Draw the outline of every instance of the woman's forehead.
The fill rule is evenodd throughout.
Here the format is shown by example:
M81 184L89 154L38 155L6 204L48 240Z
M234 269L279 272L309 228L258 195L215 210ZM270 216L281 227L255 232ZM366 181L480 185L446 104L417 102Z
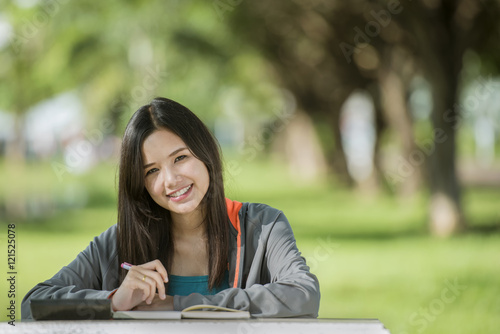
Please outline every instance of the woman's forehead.
M144 158L151 156L162 155L162 156L166 154L167 156L177 153L175 152L183 149L187 149L187 146L183 140L178 136L171 131L165 129L161 129L155 131L147 137L144 141L142 145L142 154Z

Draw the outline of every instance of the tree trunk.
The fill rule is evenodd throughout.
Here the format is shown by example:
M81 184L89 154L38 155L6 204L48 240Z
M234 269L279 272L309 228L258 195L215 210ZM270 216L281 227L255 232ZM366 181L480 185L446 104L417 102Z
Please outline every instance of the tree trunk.
M334 101L330 102L329 111L327 115L328 122L334 138L334 146L333 151L329 152L328 157L327 155L328 164L333 170L335 174L342 183L348 186L352 186L355 182L348 172L347 159L342 144L342 140L340 128L340 111L342 106L354 89L341 90L337 91L338 96Z
M396 50L387 50L386 55L388 61L386 61L379 72L379 77L381 96L381 104L384 117L390 128L396 133L398 140L402 146L397 158L391 164L388 171L389 174L394 173L395 175L388 178L389 182L396 187L396 191L404 197L408 197L414 194L418 189L421 179L420 167L425 163L425 156L416 151L416 147L414 138L412 121L407 106L406 98L407 92L406 85L400 72L405 62L404 55ZM414 155L418 155L418 159L415 159Z
M378 193L381 189L380 189L382 184L385 184L384 179L384 175L382 167L381 151L382 137L387 128L387 123L383 114L383 109L381 105L381 94L379 85L372 85L368 90L372 98L374 104L375 126L376 134L374 150L373 163L374 173L373 171L374 185L374 193Z
M455 105L456 97L456 78L448 76L445 80L434 80L433 98L434 108L432 115L432 119L434 127L434 142L435 148L430 157L431 196L430 203L430 226L432 234L443 237L448 236L461 230L464 226L461 207L461 195L456 170L456 126L460 116L459 108Z
M281 132L274 142L274 151L283 157L287 162L290 172L295 178L306 182L324 177L326 173L326 161L313 123L309 115L304 112L297 110L294 116L286 126L285 130Z
M462 60L465 50L462 40L464 38L462 29L457 25L457 3L447 7L443 6L438 13L439 20L422 26L426 33L426 39L422 46L423 64L426 76L432 87L433 101L432 119L434 130L434 148L430 153L430 181L431 194L429 211L430 229L432 234L442 237L446 237L462 230L465 226L461 204L461 193L456 168L456 132L460 123L460 108L457 103L459 75L462 68Z

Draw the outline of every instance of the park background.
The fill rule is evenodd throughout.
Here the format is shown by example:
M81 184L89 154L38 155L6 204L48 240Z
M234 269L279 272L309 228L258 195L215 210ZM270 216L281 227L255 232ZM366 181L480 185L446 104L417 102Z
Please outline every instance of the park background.
M91 239L116 222L117 165L121 135L132 112L158 95L183 103L201 117L219 139L224 154L227 196L233 199L265 203L283 210L292 224L299 248L321 283L320 318L378 318L394 333L497 333L500 326L500 169L499 152L500 96L499 66L500 8L498 1L449 0L376 1L299 0L125 1L15 0L2 2L0 17L0 200L1 245L0 320L7 321L8 291L7 256L8 224L15 224L16 260L16 315L20 319L20 304L25 293L39 282L48 279L86 247Z

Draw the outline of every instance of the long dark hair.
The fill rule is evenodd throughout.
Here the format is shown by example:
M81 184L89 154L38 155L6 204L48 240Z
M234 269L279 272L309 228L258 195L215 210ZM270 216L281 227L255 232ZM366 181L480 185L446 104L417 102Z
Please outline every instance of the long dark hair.
M143 106L136 111L127 125L122 142L119 172L118 201L118 227L117 240L119 263L126 262L141 264L159 258L169 272L173 255L173 239L171 235L171 213L154 202L146 189L143 170L142 145L145 139L156 130L167 129L181 138L193 155L206 165L210 179L209 187L200 205L204 206L206 232L208 240L208 256L209 290L220 284L227 269L228 249L228 220L223 183L220 149L218 143L201 120L187 108L176 102L165 98L155 98L150 104ZM122 271L120 275L120 283L124 278L126 273Z

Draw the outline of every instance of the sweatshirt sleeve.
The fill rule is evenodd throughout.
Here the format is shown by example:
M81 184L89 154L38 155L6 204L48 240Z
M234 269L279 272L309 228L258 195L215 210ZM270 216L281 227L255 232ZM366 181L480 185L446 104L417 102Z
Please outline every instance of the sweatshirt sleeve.
M236 288L230 288L213 295L202 295L194 293L188 296L174 296L174 309L179 310L192 305L201 304L215 305L249 311L253 317L318 317L320 295L318 278L310 272L305 260L298 251L292 230L284 214L280 214L272 226L268 235L263 230L259 242L265 242L265 254L263 259L262 268L267 268L270 275L270 282L261 282L248 286L244 289Z
M84 251L80 252L76 258L71 263L64 267L50 279L38 284L26 294L22 302L21 309L22 319L31 319L30 300L33 299L106 299L114 289L113 282L118 283L116 241L116 225L112 227L95 238Z

